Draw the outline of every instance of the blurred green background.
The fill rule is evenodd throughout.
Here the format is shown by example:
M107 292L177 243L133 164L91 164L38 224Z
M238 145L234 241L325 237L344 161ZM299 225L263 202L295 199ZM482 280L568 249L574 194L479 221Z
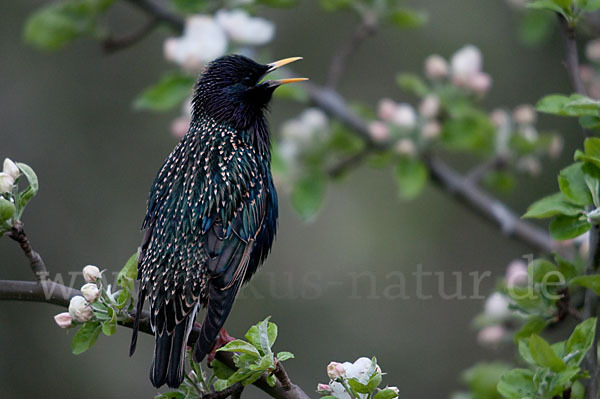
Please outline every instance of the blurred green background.
M525 246L510 240L432 185L414 202L399 202L391 172L363 167L338 184L330 185L324 207L315 222L303 224L290 208L287 193L281 192L280 229L271 257L237 302L226 326L232 336L242 336L247 327L270 314L281 330L275 350L290 350L297 358L285 363L292 380L310 394L319 382L327 382L325 367L331 360L352 361L361 356L376 356L385 373L384 383L399 386L402 398L444 398L461 387L459 372L479 360L513 357L511 346L496 351L477 347L470 322L483 306L483 300L444 300L435 295L432 300L371 298L370 280L360 279L354 287L352 272L373 271L378 296L390 282L385 276L396 270L409 274L422 264L424 271L464 272L465 293L471 293L466 276L471 271L491 271L493 276L482 283L482 293L489 293L508 262L532 251ZM160 29L133 48L107 57L96 42L82 39L59 53L42 53L23 44L21 31L27 15L45 2L28 0L1 2L0 123L0 156L28 163L37 171L42 188L28 208L24 220L30 238L52 273L78 272L88 263L116 272L138 246L147 193L157 170L176 142L169 132L169 123L180 111L161 114L134 112L131 100L171 67L163 58L162 41L170 32ZM561 64L563 48L558 34L540 48L523 47L516 38L518 15L502 0L423 0L412 4L429 12L430 22L421 29L406 31L384 28L358 51L339 88L346 97L374 106L381 97L413 101L393 85L396 72L421 72L424 58L433 52L448 56L468 42L480 47L495 84L485 104L510 108L525 102L533 103L547 93L570 91L566 72ZM147 378L153 344L152 336L141 337L135 357L128 358L130 329L120 329L113 338L102 337L90 351L74 357L69 350L73 331L58 329L51 316L63 310L53 305L3 302L0 306L0 397L26 398L33 397L151 397L156 393ZM294 68L317 83L323 81L332 53L352 31L355 20L351 14L323 14L315 1L304 0L296 10L269 10L265 15L277 24L278 34L271 49L275 59L302 54L305 60ZM502 197L519 213L532 201L555 189L555 176L582 140L576 127L555 118L541 117L541 128L563 131L566 143L562 159L545 164L541 177L521 179L514 194ZM29 268L17 245L6 237L0 240L0 279L31 279ZM145 19L137 10L120 3L108 14L115 32L130 32ZM279 100L272 106L273 131L302 107ZM436 280L427 278L424 293L437 293ZM265 395L251 387L243 396L257 398ZM447 275L446 289L453 292L454 278ZM452 161L464 166L466 162L456 155ZM409 286L406 293L414 297L415 289Z

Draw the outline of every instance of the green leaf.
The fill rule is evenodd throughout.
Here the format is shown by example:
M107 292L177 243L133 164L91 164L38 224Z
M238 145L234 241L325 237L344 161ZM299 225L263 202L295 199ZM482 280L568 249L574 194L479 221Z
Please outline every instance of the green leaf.
M570 284L575 285L581 286L592 289L595 292L600 295L600 275L587 275L583 276L578 276L571 279Z
M398 397L398 395L394 390L387 388L382 390L381 390L375 394L373 398L376 399L392 399Z
M216 359L215 359L211 362L210 366L213 370L213 374L222 380L226 380L234 374L234 371L229 368L228 366Z
M380 373L374 373L369 379L367 384L367 388L369 392L373 392L380 384L382 380L382 377Z
M582 168L583 167L583 163L578 162L567 167L560 172L558 179L561 192L568 198L568 200L574 204L582 206L586 206L593 203L592 196L586 182L584 172Z
M566 343L565 348L565 357L569 357L568 363L574 365L579 365L593 344L596 331L597 318L589 318L581 323L576 327Z
M17 203L18 208L22 210L34 196L38 193L39 189L39 185L37 176L31 167L26 164L22 163L15 163L21 172L26 178L29 184L29 186L20 194L18 204Z
M271 347L275 341L277 334L277 326L273 323L269 323L270 316L258 324L258 331L260 346L260 348L264 354L271 354Z
M76 355L80 354L86 351L93 346L97 339L102 329L100 323L94 321L92 322L86 322L77 332L74 336L72 342L72 353Z
M491 363L479 363L466 370L461 374L461 378L469 388L473 399L501 399L496 387L502 375L507 372L510 368L507 364L497 362Z
M258 349L262 351L261 334L261 327L262 325L262 334L265 335L264 329L266 325L266 335L268 338L268 348L270 349L273 345L277 337L278 330L276 324L269 322L270 316L261 322L254 325L246 332L245 337L248 341ZM263 351L263 353L268 353L268 351L266 352Z
M520 339L518 342L518 350L521 357L525 362L531 365L535 365L537 364L532 355L531 352L529 345L529 339Z
M282 85L277 88L274 93L274 97L287 100L295 101L302 104L306 104L309 100L308 94L304 87L301 85L285 84L287 85Z
M537 104L536 108L539 112L552 114L560 116L574 116L593 115L594 113L586 109L582 110L579 105L579 101L585 99L586 97L578 94L574 94L570 96L554 94L543 97Z
M138 259L139 253L137 250L127 261L123 268L120 271L117 276L117 284L125 289L129 290L129 291L133 290L133 284L137 277L137 273Z
M533 316L529 318L526 324L522 326L520 330L514 335L514 341L515 343L519 342L525 338L529 337L533 334L537 334L543 330L548 324L548 321L543 318L539 316Z
M268 385L272 387L274 387L276 385L277 381L276 376L272 374L268 376L266 380Z
M564 277L566 281L570 280L578 274L578 270L576 266L572 263L563 258L559 254L554 254L554 258L558 268L558 270Z
M520 24L518 34L521 41L525 44L531 46L537 45L547 40L552 34L555 24L555 19L552 14L548 13L532 10L525 13Z
M295 357L291 352L283 351L282 352L278 352L276 356L278 360L279 361L281 362L289 359L293 359Z
M194 78L184 74L171 72L165 76L155 85L143 91L136 99L134 103L134 108L140 110L146 110L163 111L168 110L181 103L191 94L194 82Z
M535 0L526 4L527 8L544 10L553 11L565 15L565 10L560 6L555 3L555 0Z
M358 393L366 394L372 392L368 389L367 385L363 384L355 378L351 378L347 380L347 382L351 389Z
M419 97L422 97L428 94L430 90L425 82L418 75L410 73L402 73L397 76L396 81L399 87Z
M584 11L588 12L592 12L597 10L600 9L600 0L579 0L578 3L578 7L579 7Z
M556 266L550 262L544 259L536 259L530 263L528 267L528 275L530 280L536 283L549 282L555 282L559 280L557 274L558 270Z
M600 130L600 117L598 116L591 116L587 115L579 118L579 124L580 124L582 128L589 130Z
M331 11L336 11L348 8L352 5L352 0L320 0L321 7L326 11L333 12Z
M443 126L441 137L445 146L452 150L469 151L474 151L478 153L487 154L492 150L494 143L495 129L490 120L489 116L476 109L467 108L445 122Z
M16 208L14 204L0 195L0 223L8 220L11 219L16 212Z
M582 218L578 216L567 216L559 215L550 224L549 228L551 236L556 240L565 240L575 238L587 232L591 227L591 225L586 218Z
M537 389L533 381L534 374L530 370L524 369L513 369L504 374L501 378L498 384L497 389L506 399L517 399L532 398L536 397Z
M274 8L287 8L295 6L298 2L298 0L256 0L257 4L260 4Z
M588 97L584 97L571 100L565 106L569 111L569 112L577 115L578 116L597 116L600 109L600 101L595 100Z
M231 385L228 380L218 379L213 383L213 385L214 389L218 392L220 392L222 391Z
M577 206L567 201L567 199L565 195L561 193L556 193L538 200L531 205L523 216L525 218L548 218L557 215L576 216L584 212L584 208L580 206Z
M422 192L428 181L428 171L425 165L420 160L409 158L403 158L398 161L395 172L396 181L398 185L399 193L400 197L406 199L411 199L416 197Z
M312 220L321 207L325 196L327 185L327 178L320 172L315 172L302 176L294 185L292 189L291 198L292 205L301 218L306 221Z
M387 13L386 12L387 21L399 28L414 28L419 27L426 23L428 19L428 17L426 13L419 11L413 10L406 8L398 8Z
M257 349L252 345L242 340L235 340L228 343L224 346L218 349L217 351L235 352L248 354L254 356L258 358L261 356Z
M552 349L548 342L534 333L529 340L529 347L532 357L539 366L551 368L550 369L555 372L559 372L565 369L566 365L556 354Z
M105 335L109 336L113 335L116 331L116 327L117 323L116 316L114 309L112 307L108 307L107 310L109 319L102 322L102 331Z

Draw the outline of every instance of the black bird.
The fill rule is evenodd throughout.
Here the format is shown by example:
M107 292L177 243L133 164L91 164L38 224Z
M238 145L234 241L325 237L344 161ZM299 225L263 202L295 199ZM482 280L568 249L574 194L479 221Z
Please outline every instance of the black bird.
M131 343L130 356L135 350L139 318L145 299L150 303L150 320L156 341L150 377L153 386L159 387L166 383L170 387L178 387L183 381L186 343L200 305L207 308L199 337L194 348L194 360L199 362L211 351L242 284L250 279L269 252L276 232L278 212L277 196L270 170L270 137L265 112L275 89L281 85L307 79L301 78L261 81L266 74L302 57L287 58L264 66L241 55L228 55L212 61L197 82L192 102L192 119L188 132L165 161L156 178L150 191L146 216L142 227L145 231L138 266L140 286L136 317Z

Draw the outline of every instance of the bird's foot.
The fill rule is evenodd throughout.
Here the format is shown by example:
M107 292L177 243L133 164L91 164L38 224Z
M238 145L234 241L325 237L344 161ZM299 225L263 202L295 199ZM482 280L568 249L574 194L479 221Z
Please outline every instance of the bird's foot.
M215 344L211 352L208 354L207 359L207 364L209 364L210 365L215 358L217 350L228 343L235 340L235 338L231 337L224 328L222 328L219 333L215 342Z

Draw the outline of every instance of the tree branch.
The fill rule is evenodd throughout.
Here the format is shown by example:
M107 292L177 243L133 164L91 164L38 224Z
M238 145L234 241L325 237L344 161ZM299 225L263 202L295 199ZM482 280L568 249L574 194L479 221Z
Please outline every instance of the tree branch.
M361 21L353 34L348 41L334 56L331 63L326 83L327 87L333 89L337 87L342 75L346 68L348 61L365 39L375 32L377 24L377 17L375 13L369 12L365 12Z
M151 0L124 0L140 9L142 11L156 19L160 23L165 24L175 31L180 34L183 32L185 24L183 19L178 15L173 13L158 5Z
M64 307L69 307L70 298L77 295L81 295L80 291L52 281L36 282L22 281L0 280L0 300L11 300L48 303ZM291 382L286 374L287 379L283 380L289 382L284 385L282 382L278 381L274 387L269 386L264 375L253 384L275 399L309 399L309 396L300 388ZM148 311L143 311L139 324L139 331L153 335L149 320L150 320L150 315ZM228 352L217 352L216 358L233 370L237 370L233 360L233 354ZM188 341L188 346L193 346L198 338L200 331L200 327L194 326L190 334ZM131 312L129 320L120 321L119 324L129 328L133 327L133 323L135 318L135 312Z
M106 53L113 53L120 50L127 48L136 44L143 39L155 29L158 24L158 21L156 17L152 16L147 23L140 28L140 29L129 34L121 37L113 37L111 36L102 41L102 47Z
M512 211L501 202L481 190L472 182L462 176L440 160L434 157L430 157L425 160L429 169L433 182L459 200L462 204L475 211L489 221L499 226L506 235L514 237L543 252L551 252L558 249L553 241L545 231L526 221L521 220L519 216ZM343 99L338 93L330 89L326 89L308 82L305 86L312 102L324 111L344 124L368 143L374 150L387 148L385 144L374 142L369 135L367 122L352 112ZM339 173L339 168L333 171Z
M34 251L24 230L23 222L19 221L15 221L11 230L8 234L9 237L18 242L25 255L30 263L31 270L39 281L44 281L48 279L48 272L40 255L35 251Z
M585 94L585 88L580 73L579 59L574 27L570 26L567 20L562 15L558 14L560 28L565 47L565 64L574 90L580 94Z

